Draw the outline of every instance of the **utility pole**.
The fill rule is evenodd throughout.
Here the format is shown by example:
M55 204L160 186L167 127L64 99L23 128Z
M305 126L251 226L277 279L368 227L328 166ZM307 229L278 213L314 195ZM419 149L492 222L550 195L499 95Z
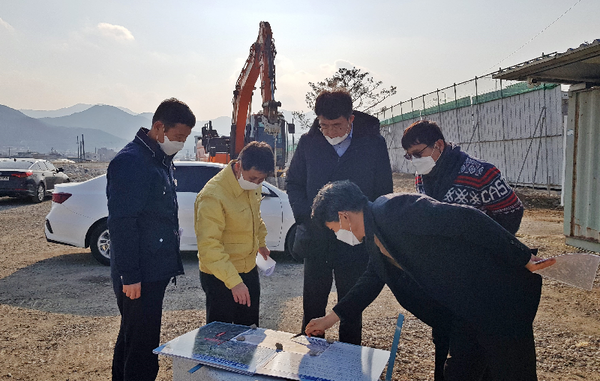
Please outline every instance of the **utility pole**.
M82 156L84 162L85 160L85 146L84 139L84 135L83 133L81 138L82 150Z

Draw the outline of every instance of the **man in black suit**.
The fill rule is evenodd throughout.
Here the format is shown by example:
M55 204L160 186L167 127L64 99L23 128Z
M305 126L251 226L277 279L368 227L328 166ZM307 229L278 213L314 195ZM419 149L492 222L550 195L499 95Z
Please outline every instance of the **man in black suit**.
M371 204L356 185L345 180L328 184L320 190L313 203L312 218L319 225L325 225L342 241L357 240L366 245L369 256L369 263L366 271L356 284L327 316L310 321L305 331L308 335L321 334L338 321L350 318L361 311L376 298L384 284L388 285L400 303L408 310L428 324L435 324L446 309L455 315L450 328L450 356L446 362L445 373L446 380L479 380L488 364L493 380L537 380L535 347L532 325L538 307L541 290L541 277L531 272L553 264L554 260L536 263L540 259L532 255L530 249L485 214L471 207L441 203L425 195L407 194L392 194L380 197Z

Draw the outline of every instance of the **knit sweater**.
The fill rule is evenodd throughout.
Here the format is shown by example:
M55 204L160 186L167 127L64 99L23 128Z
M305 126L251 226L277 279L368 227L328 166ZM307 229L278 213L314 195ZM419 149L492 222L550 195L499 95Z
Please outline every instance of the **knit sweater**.
M524 210L523 204L495 166L482 160L472 157L461 151L459 146L449 144L444 150L433 171L429 175L416 175L416 188L419 193L426 194L442 202L472 206L484 212L510 232L514 234L518 231Z

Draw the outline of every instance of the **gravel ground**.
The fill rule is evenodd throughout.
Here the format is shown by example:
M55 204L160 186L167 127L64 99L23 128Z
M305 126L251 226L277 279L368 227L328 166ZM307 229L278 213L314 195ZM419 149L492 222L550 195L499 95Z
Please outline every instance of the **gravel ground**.
M113 345L118 331L119 319L110 283L109 269L96 263L88 250L47 243L43 233L43 221L52 203L31 204L25 201L0 198L0 263L0 380L109 380ZM594 291L587 292L545 279L541 304L535 323L539 380L600 380L600 285L597 277ZM398 312L404 313L406 318L394 371L394 380L433 380L433 346L430 339L430 329L399 306L387 288L364 313L364 345L389 350ZM300 329L301 315L302 265L295 263L278 252L273 257L279 262L273 276L262 279L261 326L297 333ZM167 291L163 316L162 343L205 324L204 297L200 287L195 253L184 253L183 257L186 274L178 279L177 286L170 285ZM540 248L541 256L550 256L577 250L564 244L562 229L563 214L555 194L525 190L519 191L528 208L518 237L528 245ZM105 172L106 164L87 163L63 166L74 182L84 180ZM403 175L395 175L396 190L412 191L412 177ZM162 357L158 380L171 380L171 360ZM335 294L331 294L330 303L335 304ZM336 338L333 330L329 336Z

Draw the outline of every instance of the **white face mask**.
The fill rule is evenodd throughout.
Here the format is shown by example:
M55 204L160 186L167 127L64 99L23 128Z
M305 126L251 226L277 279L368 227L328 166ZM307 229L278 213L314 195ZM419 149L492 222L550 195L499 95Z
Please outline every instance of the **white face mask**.
M254 190L261 186L261 182L257 184L244 179L243 177L243 173L240 164L240 177L238 180L240 187L245 190Z
M166 135L164 135L164 141L162 144L159 140L158 144L166 155L169 156L173 155L180 151L184 146L184 142L174 141L170 141Z
M336 145L342 142L348 137L349 133L347 133L343 135L343 136L331 138L325 135L324 136L328 142L332 145Z
M415 166L417 174L421 175L425 175L431 172L431 170L435 167L436 163L434 159L430 156L425 157L417 158L412 158L412 164Z
M351 246L353 246L357 245L361 243L354 234L351 229L351 224L350 226L350 230L342 229L341 224L341 219L340 222L340 229L336 232L335 232L337 239Z

